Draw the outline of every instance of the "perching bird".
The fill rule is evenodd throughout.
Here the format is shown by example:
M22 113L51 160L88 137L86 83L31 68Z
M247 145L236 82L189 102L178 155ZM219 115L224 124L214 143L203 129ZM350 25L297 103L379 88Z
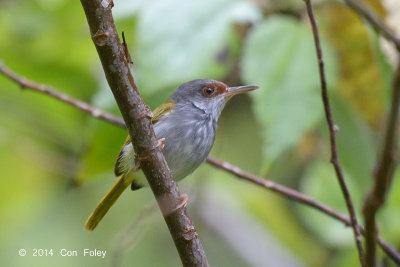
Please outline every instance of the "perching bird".
M154 110L154 116L152 120L156 136L160 142L160 147L174 179L178 181L190 174L206 159L214 143L218 119L226 103L232 96L257 89L257 86L246 86L230 87L219 81L207 79L199 79L187 82L178 87L168 100ZM85 229L91 231L95 228L107 212L126 188L130 185L132 190L137 190L148 183L140 170L139 163L135 161L135 154L129 135L118 156L114 169L115 175L119 177L116 183L100 202L85 223Z

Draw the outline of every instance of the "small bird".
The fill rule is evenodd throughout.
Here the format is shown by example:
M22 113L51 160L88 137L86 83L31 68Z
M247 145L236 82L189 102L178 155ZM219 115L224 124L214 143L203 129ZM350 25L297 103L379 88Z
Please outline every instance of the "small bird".
M162 151L174 179L178 181L190 174L206 159L214 143L218 119L226 103L232 96L258 89L258 86L246 86L230 87L223 82L207 79L197 79L185 83L179 86L167 101L155 109L152 121L155 133L159 141L159 146ZM98 204L85 223L85 229L92 232L98 224L125 189L130 185L132 190L140 189L148 183L140 170L140 166L135 156L135 152L129 135L123 145L115 163L114 172L118 179L114 185Z

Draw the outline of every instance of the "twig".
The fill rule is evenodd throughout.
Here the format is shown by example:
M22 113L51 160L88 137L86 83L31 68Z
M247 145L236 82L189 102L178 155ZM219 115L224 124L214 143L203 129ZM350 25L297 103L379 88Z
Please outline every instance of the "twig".
M344 0L346 4L362 17L366 19L367 22L373 27L375 31L379 33L388 40L392 42L398 51L400 51L400 39L392 33L392 31L374 15L374 13L366 7L354 0Z
M3 73L7 77L14 81L18 84L23 88L28 88L34 91L40 92L46 94L71 105L90 114L92 116L112 123L121 126L125 126L123 120L108 113L102 111L92 106L81 100L73 98L68 95L59 92L52 89L51 87L33 82L27 79L16 74L5 67L0 60L0 73Z
M270 180L267 180L262 178L246 172L235 166L231 164L217 159L210 156L206 159L208 163L213 166L226 171L234 175L238 178L257 185L277 193L281 195L289 198L295 201L316 209L329 216L337 220L343 222L347 226L351 226L351 221L348 217L341 213L334 210L330 207L313 199L310 197L299 192L295 190L276 183ZM398 264L400 264L400 253L396 251L396 249L392 247L387 243L379 236L377 242L385 252L392 260ZM357 225L361 231L365 236L365 231L361 225Z
M337 127L334 122L332 114L328 95L326 77L325 78L324 62L318 29L318 26L315 18L311 0L305 0L307 11L310 21L314 38L318 62L321 85L321 90L325 113L330 135L331 155L331 163L333 164L347 207L349 213L352 226L361 266L365 266L365 257L362 245L361 237L354 208L349 191L348 191L341 167L337 152L336 135Z
M398 128L399 118L400 96L400 64L396 71L393 82L392 100L386 123L387 123L384 134L383 142L374 172L374 184L367 196L364 203L363 212L365 221L366 237L366 261L368 266L375 266L376 262L375 242L377 237L376 214L380 207L384 204L386 195L390 187L396 167L398 154Z
M122 38L123 42L122 43L127 62L131 65L133 64L132 58L131 58L127 43L125 39L125 35L123 31L122 32Z
M400 103L400 64L397 68L393 84L392 101L384 136L384 143L374 171L375 181L373 187L368 193L364 203L363 210L366 232L365 236L366 238L366 262L367 266L376 266L376 253L375 242L379 242L379 237L377 236L376 213L383 204L385 200L385 196L390 186L396 166L397 158L397 143L398 135L397 131L398 119L398 111ZM400 38L393 34L391 30L380 21L368 8L353 0L345 0L348 6L369 22L375 31L379 33L388 40L392 42L400 55Z
M230 173L243 180L273 191L283 196L289 197L293 200L314 208L337 220L342 222L346 225L350 225L351 223L348 217L317 201L295 190L262 178L248 173L229 163L221 161L213 157L209 156L207 159L207 163ZM390 258L394 260L398 264L400 264L400 253L398 252L384 241L381 237L378 237L378 243ZM23 78L14 73L14 75L19 79L12 79L18 84ZM104 120L117 126L122 126L113 120L104 119ZM92 107L86 103L90 110ZM56 99L63 101L62 99L56 98ZM2 73L8 77L3 71ZM90 111L82 110L90 113ZM360 230L363 230L360 225ZM69 97L74 100L73 98Z
M262 178L246 172L235 166L227 162L224 162L216 158L209 156L206 162L213 166L226 171L234 175L239 178L260 186L285 196L298 202L305 204L323 212L333 218L342 222L347 226L351 225L350 221L348 217L334 210L330 207L323 204L295 190L268 180Z
M184 198L180 195L179 189L170 172L162 153L158 147L151 120L152 114L149 108L143 103L129 68L125 53L117 32L111 12L112 0L80 0L86 15L92 38L103 66L106 77L124 119L135 150L140 160L140 165L147 179L161 210L181 259L183 266L208 266L208 261L194 226L186 211L186 205L182 205Z

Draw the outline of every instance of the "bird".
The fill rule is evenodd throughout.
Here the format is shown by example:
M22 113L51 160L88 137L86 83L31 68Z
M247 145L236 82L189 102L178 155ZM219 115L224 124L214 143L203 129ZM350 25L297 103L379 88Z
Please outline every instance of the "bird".
M152 124L161 149L173 177L178 181L189 175L205 161L212 147L215 140L218 120L223 109L230 98L236 95L255 90L260 87L249 85L231 87L224 83L213 79L197 79L181 84L166 101L153 111ZM89 231L93 231L111 207L130 184L132 190L137 190L148 184L140 168L140 164L137 159L129 134L118 155L114 168L114 173L118 180L106 195L102 198L85 223L84 228Z

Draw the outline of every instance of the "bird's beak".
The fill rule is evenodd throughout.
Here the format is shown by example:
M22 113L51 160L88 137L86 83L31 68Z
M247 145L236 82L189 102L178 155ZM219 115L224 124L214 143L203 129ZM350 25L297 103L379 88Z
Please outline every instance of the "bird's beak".
M224 97L229 97L240 94L255 90L259 88L258 86L244 85L246 86L228 87L226 92L224 93Z

